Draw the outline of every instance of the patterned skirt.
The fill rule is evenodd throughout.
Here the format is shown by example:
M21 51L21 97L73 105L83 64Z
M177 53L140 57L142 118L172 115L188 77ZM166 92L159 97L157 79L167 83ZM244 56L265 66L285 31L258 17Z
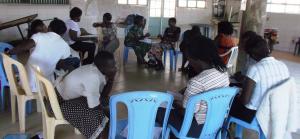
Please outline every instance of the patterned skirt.
M58 95L59 100L60 104L61 110L65 119L66 120L73 126L79 130L83 135L89 139L96 139L101 133L105 127L107 122L108 122L108 118L105 115L103 109L106 104L108 104L106 100L103 100L102 104L94 108L89 108L87 103L87 99L84 97L80 97L75 99L69 100L64 100Z

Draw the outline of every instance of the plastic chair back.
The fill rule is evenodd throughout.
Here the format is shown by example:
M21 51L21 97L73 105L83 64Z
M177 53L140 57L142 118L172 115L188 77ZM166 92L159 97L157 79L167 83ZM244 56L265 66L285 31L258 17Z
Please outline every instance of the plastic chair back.
M8 84L7 80L6 75L3 68L4 68L3 65L3 60L1 55L0 60L0 65L1 63L0 68L1 84L1 86L3 86L2 84L7 85L8 85ZM7 43L0 42L0 52L3 53L4 53L5 49L11 49L14 47ZM14 59L16 59L16 56L14 55L11 57Z
M238 47L237 46L230 49L230 53L231 51L230 55L227 65L228 68L234 66L236 63L238 56Z
M236 88L231 88L227 87L229 88L222 88L214 90L209 91L192 97L189 99L186 108L185 117L180 132L180 137L186 137L191 125L193 117L194 117L194 111L196 104L197 104L201 101L206 101L208 109L207 108L207 113L205 122L199 138L200 139L213 139L215 138L218 131L223 125L225 120L228 116L229 112L233 99L239 90Z
M31 90L25 67L19 62L2 53L3 63L5 71L6 72L9 83L10 88L12 93L13 93L16 95L28 95L32 96L33 95ZM19 75L20 83L18 81L16 77L16 75ZM21 89L20 87L21 85Z
M139 91L133 92L124 93L110 97L110 126L109 139L115 139L116 135L117 121L117 103L123 103L127 106L128 112L128 134L127 139L153 139L153 130L154 130L157 111L161 104L166 104L166 111L164 119L162 133L162 138L164 135L170 110L172 106L173 98L170 94L158 92L150 91Z
M37 85L39 97L42 106L42 110L46 117L46 118L50 118L54 116L55 119L58 120L64 120L63 115L60 108L57 97L56 93L53 86L51 82L40 73L37 69L33 68L35 72L35 75L37 79ZM49 101L47 102L49 103L54 115L51 115L49 112L49 108L46 108L47 105L45 101Z

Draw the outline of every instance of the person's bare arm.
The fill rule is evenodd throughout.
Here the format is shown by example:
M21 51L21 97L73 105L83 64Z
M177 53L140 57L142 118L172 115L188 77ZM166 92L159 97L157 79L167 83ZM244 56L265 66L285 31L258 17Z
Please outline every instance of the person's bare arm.
M28 51L34 47L35 47L36 44L35 43L33 39L28 39L30 40L26 40L22 42L18 45L12 49L10 51L9 49L9 54L12 55L14 55Z
M249 103L253 93L256 83L256 82L251 79L247 77L246 77L244 85L243 84L243 89L240 97L239 98L244 105L247 105Z

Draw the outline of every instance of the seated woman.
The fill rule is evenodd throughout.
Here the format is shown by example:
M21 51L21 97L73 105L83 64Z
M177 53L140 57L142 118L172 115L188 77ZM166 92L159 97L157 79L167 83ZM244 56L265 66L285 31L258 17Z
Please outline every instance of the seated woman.
M70 19L66 21L67 29L66 34L65 32L64 38L68 43L71 47L73 49L80 52L84 55L87 51L88 55L89 56L85 59L84 59L82 64L84 65L93 63L95 51L96 47L94 43L86 42L84 41L90 41L97 42L97 37L81 37L87 35L91 35L84 30L79 27L78 22L80 22L82 14L82 10L77 7L75 7L71 9L70 14Z
M103 16L103 22L101 23L94 23L93 26L96 27L101 27L102 29L103 39L102 46L102 50L104 50L113 53L119 48L119 39L117 37L117 29L115 25L111 22L112 18L112 15L109 13L105 13Z
M12 55L26 52L31 51L29 58L26 65L27 73L28 71L29 82L31 86L32 92L37 92L35 76L31 66L38 66L40 69L42 74L46 77L51 81L54 81L54 72L56 67L63 68L69 70L73 70L74 68L73 66L66 63L65 61L71 54L69 45L65 42L61 36L65 33L66 29L65 23L61 20L55 19L49 25L48 30L45 24L40 20L36 20L32 22L31 28L35 34L31 36L31 38L22 42L21 44L6 52L10 55Z
M137 61L139 65L144 64L146 63L144 58L148 51L150 50L151 44L146 43L140 41L143 40L145 38L150 36L150 34L148 33L144 35L143 31L144 29L145 24L145 20L144 17L140 16L135 16L134 21L134 25L130 28L128 33L125 38L124 44L128 47L132 47L133 48L137 58Z
M216 36L215 41L217 45L219 55L223 54L229 51L231 48L236 46L234 39L232 36L233 32L233 26L230 22L226 21L221 21L223 22L218 23L218 35ZM222 57L224 63L227 64L227 63L229 59L229 55L225 55L227 56Z
M187 53L188 59L191 65L197 73L198 75L189 80L188 85L187 83L187 88L184 93L183 100L175 101L173 107L176 109L172 109L169 118L168 122L178 130L180 130L184 117L186 105L189 98L193 96L210 90L229 86L229 77L226 71L226 67L225 65L219 56L213 41L207 38L203 37L195 37L191 42L187 48ZM207 107L207 102L202 101L196 106L193 120L189 131L188 136L194 138L198 138L200 134L199 130L201 130L205 121L206 117ZM159 123L163 123L164 113L164 109L159 109L158 111L157 120Z
M58 99L64 117L70 124L76 128L86 137L90 139L94 139L98 137L106 126L108 119L105 114L105 107L108 106L108 96L111 91L114 79L116 73L116 69L115 62L113 54L105 51L100 51L95 57L94 64L85 65L73 71L64 77L58 79L58 85L56 86Z
M176 18L170 18L168 22L169 26L170 27L166 28L164 33L163 36L159 35L158 37L162 40L160 44L152 47L149 52L149 57L150 61L147 63L158 70L160 70L164 68L162 61L163 49L170 49L175 50L175 44L179 39L181 31L181 29L180 28L176 26Z
M256 114L256 111L260 105L265 95L270 88L279 83L289 78L290 76L289 71L287 67L283 62L279 61L274 58L270 56L270 51L268 47L267 42L260 36L256 35L256 36L248 40L246 45L243 47L248 55L257 62L253 65L249 67L246 75L241 94L235 98L230 111L230 115L234 117L238 118L249 123L251 123L254 118Z
M72 55L72 48L70 48L71 54L68 58L61 60L61 62L64 62L64 67L61 67L60 61L57 65L56 68L57 69L59 70L62 69L66 71L72 71L74 69L79 67L80 65L80 60L79 58ZM28 36L31 37L35 34L40 33L47 33L44 31L48 30L44 27L46 27L43 22L42 20L37 19L32 22L31 25ZM51 22L57 24L55 26L51 26L52 30L54 30L56 32L64 32L62 31L66 30L66 26L64 22L59 19L55 18L54 20L58 21L56 22Z

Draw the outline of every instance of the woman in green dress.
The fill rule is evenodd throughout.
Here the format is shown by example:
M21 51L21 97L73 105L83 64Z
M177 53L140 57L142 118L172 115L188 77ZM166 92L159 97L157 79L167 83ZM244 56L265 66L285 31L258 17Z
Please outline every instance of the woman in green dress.
M142 40L145 38L150 36L150 34L148 33L144 35L143 31L144 29L145 24L145 20L144 17L140 16L136 16L134 20L134 24L129 30L125 38L125 39L124 43L126 47L131 47L133 48L136 55L138 64L144 64L146 63L144 58L147 53L150 50L151 46L152 45L141 41Z

